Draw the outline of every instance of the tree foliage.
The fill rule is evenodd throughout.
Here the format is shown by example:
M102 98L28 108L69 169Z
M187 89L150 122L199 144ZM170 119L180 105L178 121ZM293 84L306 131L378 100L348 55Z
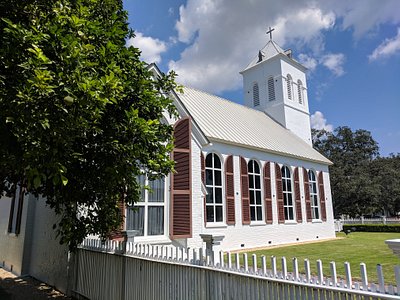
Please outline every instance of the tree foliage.
M169 155L172 148L172 127L161 122L164 112L175 113L171 100L164 96L175 87L173 72L158 79L153 79L145 64L139 60L140 52L137 48L125 46L125 39L133 35L127 25L127 15L120 0L59 0L55 1L37 0L0 1L0 188L1 194L11 195L18 185L24 186L29 193L45 197L47 203L61 217L57 229L63 243L67 243L72 250L88 234L99 234L104 237L119 226L121 219L118 212L118 202L123 196L128 203L138 200L139 188L136 177L141 171L156 177L164 176L174 168Z
M332 132L312 130L314 147L332 161L333 165L330 168L330 176L335 217L344 214L352 216L357 216L365 214L374 214L377 208L379 185L370 174L366 171L371 162L379 155L379 150L378 145L369 132L365 130L357 130L353 132L349 127L338 127Z

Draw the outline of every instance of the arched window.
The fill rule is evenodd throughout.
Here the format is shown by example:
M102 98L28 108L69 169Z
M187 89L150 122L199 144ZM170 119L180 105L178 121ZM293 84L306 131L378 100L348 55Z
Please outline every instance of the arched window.
M206 174L206 187L207 191L206 200L206 218L207 222L223 222L223 217L222 178L222 170L221 161L219 157L215 153L211 153L206 156L206 166L205 170Z
M297 85L298 83L298 100L299 104L303 104L303 86L301 80L298 80Z
M286 166L282 166L281 170L282 174L282 184L283 190L284 206L285 220L294 220L294 205L292 187L292 180L291 173L288 167Z
M308 171L309 185L310 195L311 205L312 219L320 219L319 206L318 194L317 183L316 177L314 171L310 170Z
M291 100L292 100L292 78L290 74L287 74L287 91L288 99Z
M250 209L251 221L262 221L263 217L262 216L262 211L261 180L261 173L259 165L255 160L250 160L248 164L249 191L250 197Z
M275 99L275 93L274 80L272 76L268 78L267 83L268 93L268 97L269 101L274 101Z
M254 107L259 106L260 102L259 97L259 88L258 83L254 83L253 86L253 105Z

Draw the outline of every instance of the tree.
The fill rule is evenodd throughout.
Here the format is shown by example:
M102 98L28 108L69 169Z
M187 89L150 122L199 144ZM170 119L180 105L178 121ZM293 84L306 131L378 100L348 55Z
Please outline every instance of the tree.
M332 161L333 165L330 168L330 175L335 216L346 214L353 217L365 214L374 214L379 208L378 202L379 198L379 184L369 175L368 168L370 164L379 154L379 148L377 143L368 131L364 130L357 130L354 132L348 127L338 127L332 132L313 130L312 134L314 147Z
M140 52L137 48L125 46L125 39L133 36L127 25L127 14L123 9L121 0L59 0L55 1L37 0L1 1L0 11L0 193L11 195L17 187L23 187L29 193L44 197L47 203L61 218L56 227L62 243L67 243L72 251L87 234L98 234L104 237L117 228L122 220L117 206L122 197L128 203L134 203L140 194L136 176L144 172L154 178L164 176L174 168L169 155L172 149L172 127L161 122L164 112L175 114L171 100L166 97L169 91L175 88L174 72L154 80L145 63L139 60Z
M385 215L397 215L400 211L400 172L399 174L400 166L400 154L395 155L393 154L388 157L378 158L371 162L370 166L368 168L368 173L371 178L374 178L374 181L378 184L379 188L379 192L378 207L380 211L384 212Z

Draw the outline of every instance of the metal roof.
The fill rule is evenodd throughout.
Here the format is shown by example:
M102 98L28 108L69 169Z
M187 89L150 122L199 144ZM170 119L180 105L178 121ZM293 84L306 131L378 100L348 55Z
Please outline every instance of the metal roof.
M269 40L267 44L260 50L262 57L262 61L264 61L269 59L279 54L279 53L284 54L285 54L284 50L272 40ZM246 67L242 72L254 66L255 65L260 62L259 59L259 55L257 55Z
M285 156L293 157L309 161L313 161L325 164L331 164L331 162L308 144L289 130L285 128L275 121L265 113L198 90L187 87L183 88L184 93L177 93L178 97L189 112L205 135L212 141L219 141L224 143L241 145L248 148L252 148L266 152L279 154Z

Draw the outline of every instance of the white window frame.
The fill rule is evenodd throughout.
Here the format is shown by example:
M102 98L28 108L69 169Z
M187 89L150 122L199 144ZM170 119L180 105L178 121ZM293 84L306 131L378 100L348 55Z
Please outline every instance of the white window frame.
M281 169L282 177L282 190L283 194L284 206L285 221L295 221L295 204L293 192L293 181L291 168L287 166L283 165ZM286 173L288 173L289 177L288 177ZM290 218L290 215L292 215L292 218ZM285 170L286 168L287 172L283 170Z
M252 159L253 160L249 160L248 165L249 188L249 196L250 216L251 222L258 222L263 221L263 203L262 198L263 200L262 193L262 179L261 175L262 173L260 165L256 160ZM259 188L256 187L256 179L258 176L260 184ZM260 195L260 200L258 205L257 203L257 192L259 192L258 195ZM255 212L255 215L254 213L255 218L253 220L251 212L253 208ZM260 173L256 173L255 169L255 165L257 165ZM261 213L260 216L257 212L257 208L261 208ZM250 169L250 166L251 162L253 165L253 170L251 173ZM251 200L251 195L253 195L254 202L252 205ZM251 182L250 177L252 178L253 186L251 186Z
M167 203L168 189L167 187L168 177L163 178L164 182L164 186L163 201L161 202L150 202L149 199L150 190L146 187L150 187L148 179L146 175L140 175L144 177L144 182L138 182L142 185L141 192L141 200L140 200L134 204L133 207L134 208L144 207L143 233L144 234L135 236L140 239L152 238L157 238L164 237L168 235L168 210ZM164 219L163 226L163 234L155 235L149 235L149 207L163 207L163 215ZM126 217L128 217L128 210L132 208L132 207L127 207L127 212ZM127 229L128 230L135 230L133 229Z
M211 152L206 154L205 160L205 164L206 180L205 185L207 192L205 204L206 207L205 212L205 218L206 224L224 224L225 218L224 211L225 213L224 188L224 174L223 169L224 171L223 164L224 160L220 156L214 152ZM207 207L213 207L213 215L214 213L213 221L208 221ZM220 188L221 192L221 203L216 203L215 198L216 200L215 194L216 196L215 190ZM218 221L216 220L217 215L216 213L217 207L221 207L222 213L222 220ZM221 177L221 184L217 185L215 182L215 174L220 171ZM210 171L212 175L212 183L207 185L207 171ZM212 167L207 166L207 158L210 154L212 157ZM220 168L215 167L215 157L219 159L220 163ZM207 199L212 196L212 202L207 202ZM212 193L209 192L209 189L212 189Z
M310 196L310 202L312 218L314 220L321 220L321 215L319 199L318 190L318 184L316 174L313 170L309 170L308 173L309 184ZM313 176L314 178L311 177Z

